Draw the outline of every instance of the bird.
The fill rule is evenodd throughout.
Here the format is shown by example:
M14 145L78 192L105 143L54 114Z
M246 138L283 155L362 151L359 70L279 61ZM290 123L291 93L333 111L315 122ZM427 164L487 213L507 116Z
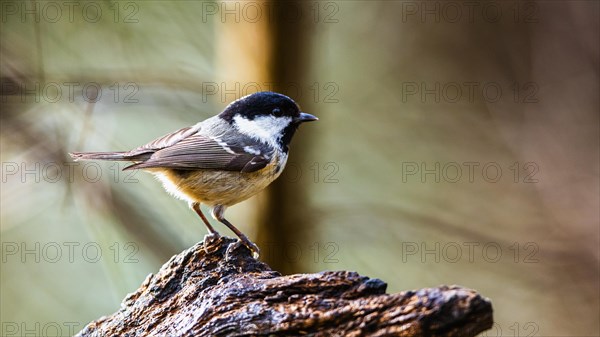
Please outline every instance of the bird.
M130 161L132 164L122 170L143 170L154 174L162 183L167 192L177 198L188 202L190 207L200 218L209 231L209 235L216 237L220 236L202 212L200 205L210 206L212 217L226 226L237 235L241 243L247 247L255 257L259 256L260 248L224 217L225 209L247 199L263 190L281 174L287 162L290 142L300 124L319 120L316 116L302 111L297 103L289 97L279 93L267 91L247 95L232 102L220 113L196 124L174 131L129 151L117 152L73 152L68 154L76 161L90 160Z

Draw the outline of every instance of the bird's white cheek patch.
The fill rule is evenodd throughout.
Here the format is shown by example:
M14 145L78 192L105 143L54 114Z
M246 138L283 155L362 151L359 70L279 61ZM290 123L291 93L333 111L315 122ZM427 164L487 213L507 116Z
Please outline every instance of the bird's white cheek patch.
M274 142L281 137L282 131L291 123L292 119L291 117L285 117L265 116L257 117L252 120L247 119L241 116L234 116L234 125L241 133L258 139L271 145L275 146Z

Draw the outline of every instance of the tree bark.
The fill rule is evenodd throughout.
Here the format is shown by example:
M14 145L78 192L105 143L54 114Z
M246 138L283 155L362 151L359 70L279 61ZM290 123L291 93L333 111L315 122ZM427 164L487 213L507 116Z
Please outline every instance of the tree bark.
M492 327L493 322L491 302L474 291L456 286L442 286L386 295L386 283L378 279L371 279L349 271L329 271L313 274L298 274L284 276L252 257L248 249L229 238L208 236L204 241L172 257L155 275L150 274L137 291L125 297L119 311L90 323L76 336L257 336L457 336L464 337L473 336Z

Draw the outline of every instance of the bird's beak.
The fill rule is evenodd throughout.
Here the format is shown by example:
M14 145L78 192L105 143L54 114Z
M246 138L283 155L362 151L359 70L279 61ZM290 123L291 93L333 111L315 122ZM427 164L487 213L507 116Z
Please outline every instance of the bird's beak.
M308 122L312 121L316 121L319 119L315 116L307 113L301 112L299 116L294 119L295 122L298 123Z

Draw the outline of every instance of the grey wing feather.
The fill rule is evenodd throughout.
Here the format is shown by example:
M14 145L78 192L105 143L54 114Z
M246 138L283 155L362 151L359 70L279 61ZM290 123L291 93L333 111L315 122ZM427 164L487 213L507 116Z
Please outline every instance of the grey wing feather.
M251 154L243 150L243 146L234 144L230 145L219 142L212 138L205 136L196 133L180 140L173 144L157 150L149 148L145 151L155 151L147 159L142 162L134 164L125 168L126 169L156 168L160 167L164 168L183 169L207 169L246 172L253 172L265 167L269 162L273 151L271 148L262 150L260 155Z
M184 139L198 132L200 128L198 125L193 126L185 127L171 133L165 135L137 148L132 150L127 153L128 156L135 156L146 153L153 152L171 146Z
M198 124L193 126L180 129L156 139L149 143L129 151L123 152L76 152L70 153L71 157L76 161L81 160L88 160L95 159L106 160L129 161L140 162L149 159L152 155L156 151L172 145L198 132L200 127Z

